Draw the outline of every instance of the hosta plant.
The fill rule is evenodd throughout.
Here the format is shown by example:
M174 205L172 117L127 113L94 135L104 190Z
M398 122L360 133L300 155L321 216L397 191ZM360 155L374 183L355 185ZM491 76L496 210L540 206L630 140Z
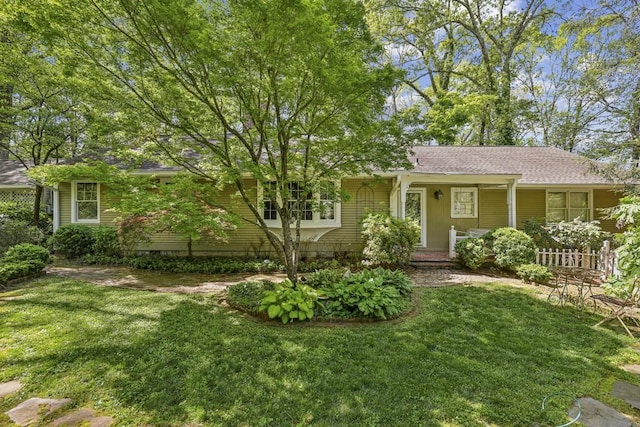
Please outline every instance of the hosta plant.
M274 285L274 289L265 291L258 311L267 313L270 319L280 318L283 323L288 323L297 320L303 321L313 318L314 314L314 310L318 300L319 295L319 291L309 286L299 283L294 285L290 280L285 280L284 282Z

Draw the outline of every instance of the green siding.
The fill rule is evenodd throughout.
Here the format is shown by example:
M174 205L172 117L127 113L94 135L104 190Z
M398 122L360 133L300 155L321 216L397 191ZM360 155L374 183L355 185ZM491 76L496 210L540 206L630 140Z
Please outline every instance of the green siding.
M503 189L480 189L479 194L479 228L490 229L507 226L509 222L508 215L507 190Z
M540 220L544 220L546 213L546 193L545 189L517 189L516 194L516 217L517 227L522 227L524 221L533 218Z
M607 214L601 210L615 206L616 206L623 195L621 192L616 192L612 190L600 189L593 190L593 197L594 219L599 220L603 230L613 233L618 233L621 231L616 226L616 220L605 218Z

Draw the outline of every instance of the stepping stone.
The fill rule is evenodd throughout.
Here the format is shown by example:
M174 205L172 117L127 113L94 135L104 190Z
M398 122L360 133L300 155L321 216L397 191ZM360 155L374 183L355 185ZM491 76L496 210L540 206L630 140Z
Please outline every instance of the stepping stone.
M615 397L623 400L635 408L640 409L640 387L624 381L616 381L613 386L612 394Z
M82 408L76 411L57 419L50 424L49 427L76 427L81 425L84 427L108 427L113 423L113 419L111 417L103 416L97 416L94 410L86 408Z
M640 375L640 365L635 365L631 364L633 365L626 365L622 366L622 369L628 372Z
M14 423L20 426L26 426L50 414L56 410L70 403L72 399L54 399L32 398L23 402L6 413Z
M582 409L582 413L578 421L580 423L586 427L635 427L632 421L614 409L592 398L587 397L578 399ZM578 415L578 408L574 405L569 411L568 415L573 419Z
M21 382L17 380L13 380L15 381L4 382L6 383L0 383L0 398L1 398L10 394L17 392L22 386Z

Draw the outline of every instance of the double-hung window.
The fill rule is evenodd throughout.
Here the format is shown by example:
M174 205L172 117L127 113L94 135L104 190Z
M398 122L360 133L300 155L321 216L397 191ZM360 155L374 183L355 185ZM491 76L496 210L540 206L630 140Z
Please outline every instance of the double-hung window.
M74 182L72 185L72 216L73 222L83 223L99 223L99 213L100 209L99 196L99 184L95 182Z
M475 187L453 187L451 190L451 218L478 218L478 189Z
M316 227L339 226L340 220L340 203L335 200L336 188L336 184L332 182L326 182L321 185L317 191L312 192L302 187L299 183L293 182L288 185L288 208L292 213L292 218L296 219L300 215L301 227ZM276 208L276 201L271 199L270 194L274 193L276 182L268 182L262 188L263 218L269 226L279 227L281 226Z
M583 221L589 221L591 216L590 213L590 195L589 191L547 191L546 202L547 209L546 218L546 223L556 223L562 221L572 221L577 218Z

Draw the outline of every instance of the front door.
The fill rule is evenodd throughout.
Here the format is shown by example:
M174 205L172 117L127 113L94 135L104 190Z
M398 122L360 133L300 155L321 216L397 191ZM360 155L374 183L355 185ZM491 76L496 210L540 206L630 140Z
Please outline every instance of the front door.
M409 189L406 195L405 214L405 218L413 220L417 222L421 229L419 246L426 247L426 205L425 207L426 199L426 189L423 188L419 189Z

